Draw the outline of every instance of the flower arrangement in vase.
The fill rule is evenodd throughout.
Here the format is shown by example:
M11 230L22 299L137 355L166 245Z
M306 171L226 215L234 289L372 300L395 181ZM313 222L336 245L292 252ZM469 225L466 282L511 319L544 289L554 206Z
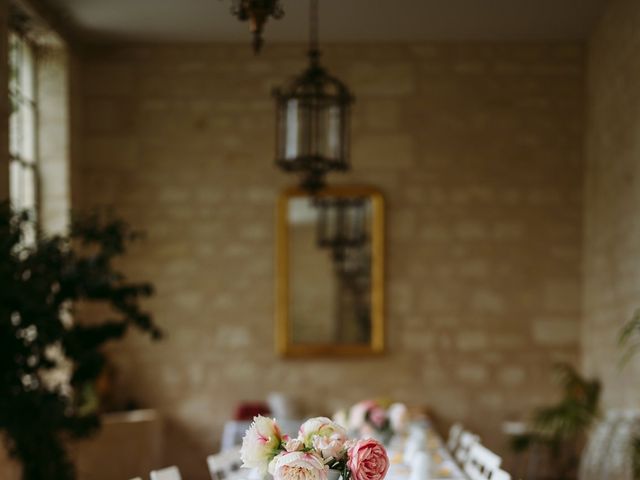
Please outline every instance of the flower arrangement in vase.
M257 416L243 438L241 453L243 467L256 469L263 474L268 472L276 480L326 480L335 479L341 476L343 480L384 480L389 467L389 459L384 446L374 439L349 440L345 428L328 418L322 417L311 418L300 427L298 437L294 438L282 434L275 420L267 417Z
M408 408L402 403L393 403L389 405L375 400L365 400L355 404L349 409L348 413L344 411L337 412L334 418L336 422L347 426L350 432L365 437L373 437L386 444L390 440L393 435L401 434L405 432L409 423Z

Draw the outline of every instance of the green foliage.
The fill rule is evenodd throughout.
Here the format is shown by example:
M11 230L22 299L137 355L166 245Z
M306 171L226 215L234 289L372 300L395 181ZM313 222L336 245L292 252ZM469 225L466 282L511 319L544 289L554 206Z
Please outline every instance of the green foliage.
M519 452L525 451L535 445L539 445L548 449L553 466L558 478L570 478L578 463L578 450L585 434L597 417L601 386L598 380L589 380L580 376L572 366L565 364L556 365L556 370L563 394L559 402L553 405L536 409L533 414L529 433L513 437L511 443L512 449Z
M83 392L100 374L105 364L105 355L101 349L107 342L120 339L132 325L158 339L161 335L150 315L139 306L140 300L154 293L149 283L131 283L113 267L113 260L126 253L126 245L138 236L124 223L117 220L105 221L97 214L73 220L69 235L39 236L33 245L25 243L25 235L34 228L27 212L16 213L5 203L0 205L0 429L5 435L10 454L23 464L23 480L74 480L75 472L64 446L65 439L87 437L99 427L97 412L83 409ZM103 320L90 318L88 322L78 323L73 321L74 307L80 302L101 304L109 307L110 318ZM66 370L68 374L55 382L55 377Z
M640 309L637 309L630 320L623 326L619 336L619 345L623 350L621 361L622 366L626 365L631 358L637 354L640 349L640 325Z

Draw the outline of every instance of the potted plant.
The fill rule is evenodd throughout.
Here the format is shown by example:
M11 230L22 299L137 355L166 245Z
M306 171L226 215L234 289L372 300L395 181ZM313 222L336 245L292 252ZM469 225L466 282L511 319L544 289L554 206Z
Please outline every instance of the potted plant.
M548 455L550 472L554 472L548 478L555 480L564 480L576 478L581 450L588 430L599 414L599 402L601 387L599 380L583 378L570 364L558 364L556 368L563 393L562 397L556 404L536 409L533 413L533 418L527 433L521 435L517 435L512 438L512 448L517 452L521 452L533 447L542 447Z
M113 260L125 254L128 243L138 237L124 222L95 214L74 220L67 235L40 235L27 212L14 212L6 202L0 205L0 426L10 455L21 463L23 480L75 480L75 471L65 446L69 439L87 437L99 428L99 419L97 410L85 408L85 391L100 374L106 360L102 348L107 342L122 338L130 327L135 327L157 340L161 335L150 314L141 308L140 301L154 292L150 283L131 283L113 266ZM97 303L108 307L109 319L90 318L88 322L74 318L75 307L86 303Z

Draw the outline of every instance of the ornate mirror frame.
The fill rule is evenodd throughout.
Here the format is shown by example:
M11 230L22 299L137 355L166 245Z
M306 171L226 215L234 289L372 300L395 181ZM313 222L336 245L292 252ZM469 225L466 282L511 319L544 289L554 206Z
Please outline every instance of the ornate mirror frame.
M276 298L276 352L285 357L348 357L384 354L385 345L384 278L384 245L385 223L384 198L380 191L372 187L362 186L336 186L324 189L316 196L323 197L366 197L371 203L371 328L370 344L334 344L330 343L298 344L293 343L292 324L290 317L290 268L289 249L290 243L288 217L289 201L294 198L310 197L307 192L299 188L289 188L280 195L277 205Z

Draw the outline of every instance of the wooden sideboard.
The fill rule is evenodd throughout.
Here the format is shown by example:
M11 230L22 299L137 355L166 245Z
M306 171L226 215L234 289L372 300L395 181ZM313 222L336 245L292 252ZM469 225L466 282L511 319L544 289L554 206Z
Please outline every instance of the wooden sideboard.
M148 476L148 472L162 464L163 446L163 424L156 410L138 410L127 412L107 414L103 416L103 427L96 436L70 445L70 451L76 463L78 474L78 480L105 480L124 479ZM16 464L8 459L5 449L0 447L0 480L20 480L20 469Z

